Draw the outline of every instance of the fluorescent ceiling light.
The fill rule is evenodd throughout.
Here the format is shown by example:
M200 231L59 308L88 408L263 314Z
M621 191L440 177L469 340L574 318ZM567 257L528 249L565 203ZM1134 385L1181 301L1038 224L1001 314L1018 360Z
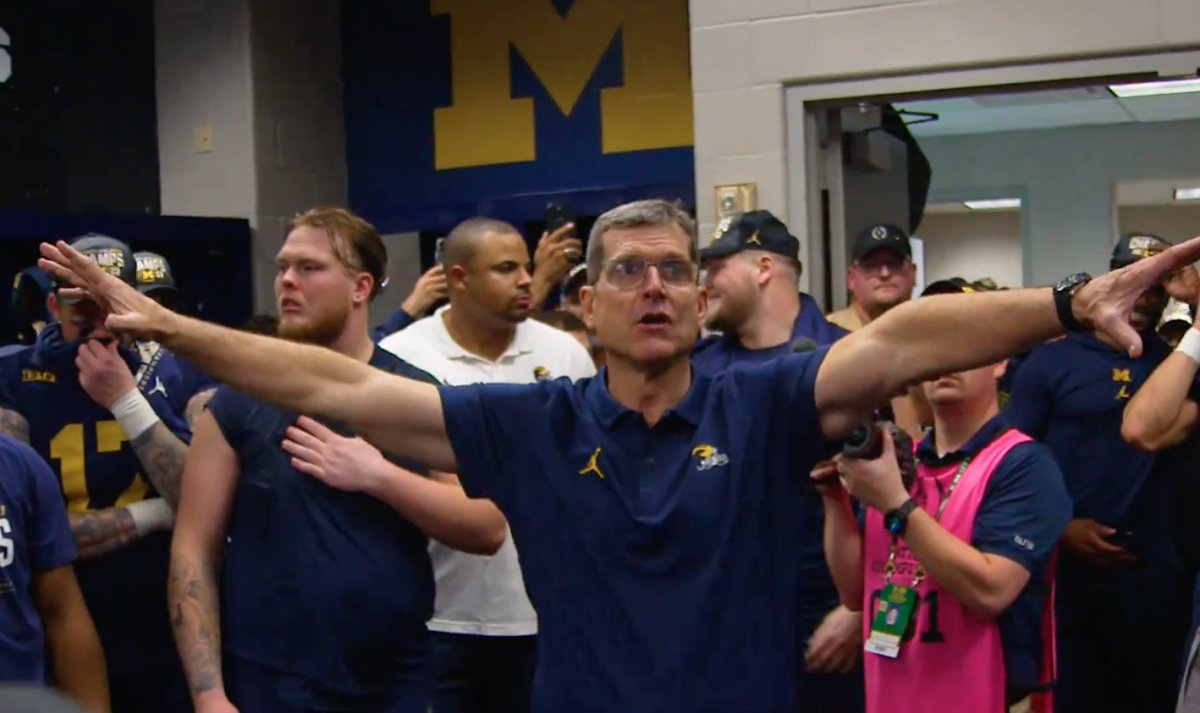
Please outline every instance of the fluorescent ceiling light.
M1007 198L1004 199L964 201L963 205L969 209L974 210L989 210L1010 209L1019 208L1021 205L1021 199L1017 198Z
M1192 93L1200 92L1200 79L1178 79L1153 82L1116 85L1108 86L1109 90L1118 98L1146 97L1164 95Z
M1178 201L1193 200L1200 200L1200 188L1183 188L1174 190L1174 199Z

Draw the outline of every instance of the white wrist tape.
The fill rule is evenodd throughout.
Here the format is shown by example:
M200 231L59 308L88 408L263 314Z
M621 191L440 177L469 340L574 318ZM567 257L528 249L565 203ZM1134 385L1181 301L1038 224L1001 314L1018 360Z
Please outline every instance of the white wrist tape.
M174 513L168 503L160 498L131 503L126 507L132 518L139 537L158 531L170 529L173 525Z
M134 440L155 426L160 420L153 408L146 398L142 394L136 387L117 399L109 409L130 441Z
M1193 328L1189 328L1181 340L1175 351L1185 355L1198 364L1200 364L1200 332Z

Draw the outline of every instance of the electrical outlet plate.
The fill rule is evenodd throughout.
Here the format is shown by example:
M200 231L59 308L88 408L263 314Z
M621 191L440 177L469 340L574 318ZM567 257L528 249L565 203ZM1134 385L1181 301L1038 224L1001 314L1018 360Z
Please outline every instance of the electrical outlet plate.
M194 128L194 150L196 154L209 153L213 151L211 125L205 125Z
M723 219L732 215L757 209L756 188L756 183L733 184L719 185L715 187L715 199L716 221L719 222Z

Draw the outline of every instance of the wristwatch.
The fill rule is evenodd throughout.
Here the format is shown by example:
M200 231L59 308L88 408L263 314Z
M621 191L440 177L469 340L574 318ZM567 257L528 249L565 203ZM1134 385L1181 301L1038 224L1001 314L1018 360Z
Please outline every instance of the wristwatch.
M1069 276L1058 283L1053 289L1054 304L1058 318L1066 331L1071 332L1088 331L1087 327L1076 318L1072 309L1072 301L1077 292L1093 278L1087 273L1080 272Z
M915 501L910 498L897 508L885 514L883 520L885 529L894 537L898 537L902 535L906 527L909 515L916 509L917 505Z

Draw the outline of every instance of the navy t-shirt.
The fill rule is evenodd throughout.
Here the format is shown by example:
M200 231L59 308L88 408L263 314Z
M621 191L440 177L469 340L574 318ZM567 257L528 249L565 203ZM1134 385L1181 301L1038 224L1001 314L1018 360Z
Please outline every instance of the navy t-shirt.
M1017 428L1047 445L1061 468L1078 518L1090 518L1111 527L1132 531L1143 544L1172 542L1175 532L1174 504L1179 478L1194 472L1189 441L1156 454L1144 452L1126 442L1119 433L1127 401L1171 352L1170 347L1151 333L1144 333L1142 356L1136 359L1089 334L1073 335L1036 347L1022 363L1005 410L1006 419ZM1163 547L1146 547L1165 555Z
M80 386L75 360L80 343L63 341L56 324L43 329L35 345L0 357L0 409L16 411L29 422L31 445L56 474L69 513L85 513L159 497L144 474L140 460L110 411L94 402ZM171 532L157 532L114 552L79 561L74 569L106 654L107 671L115 679L180 665L169 623L165 596ZM182 413L175 412L167 395L182 390L173 356L165 351L154 363L143 366L136 351L122 349L122 354L138 378L143 393L163 423L186 442L191 439ZM153 389L159 377L164 388Z
M1043 644L1042 620L1047 606L1048 566L1056 543L1071 518L1072 506L1061 472L1048 449L1036 441L1015 445L999 462L990 477L975 517L971 543L980 551L1013 560L1030 572L1029 582L1016 599L1001 615L998 621L1004 653L1009 684L1026 690L1041 684ZM987 422L960 450L938 457L932 432L918 446L918 459L933 467L945 466L973 456L1009 428L1002 418L996 417Z
M339 710L377 710L417 689L431 691L430 646L426 623L433 611L434 582L426 535L387 504L368 495L337 490L294 468L281 446L286 430L299 416L222 386L208 408L238 458L240 471L230 516L222 580L222 619L224 653L279 672L277 695L297 707ZM376 348L370 365L417 380L433 382L432 377L385 351ZM422 465L388 457L402 467L425 474ZM340 424L325 422L333 430L350 435Z
M799 636L802 642L807 640L827 614L839 604L839 597L825 558L823 538L824 506L819 491L810 487L801 494L804 513L805 532L800 542L800 625ZM692 366L711 374L716 374L736 364L760 363L776 359L791 353L791 341L771 348L752 350L744 347L734 333L706 337L698 342L692 354ZM806 294L800 294L801 308L793 325L791 340L804 337L812 340L817 346L830 344L850 332L827 321L815 301Z
M56 476L32 448L6 435L0 434L0 528L0 681L8 683L22 682L42 684L46 682L46 649L42 622L34 601L32 589L35 575L71 564L77 556Z
M824 453L813 389L817 371L828 349L792 355L759 365L734 367L714 376L694 369L689 393L651 428L640 414L618 404L607 391L607 371L575 383L562 379L529 385L487 384L440 388L446 426L464 488L472 497L490 497L507 516L520 557L527 591L539 615L539 662L532 703L534 713L637 711L698 711L750 713L789 710L795 696L798 545L804 531L803 494L811 469Z

